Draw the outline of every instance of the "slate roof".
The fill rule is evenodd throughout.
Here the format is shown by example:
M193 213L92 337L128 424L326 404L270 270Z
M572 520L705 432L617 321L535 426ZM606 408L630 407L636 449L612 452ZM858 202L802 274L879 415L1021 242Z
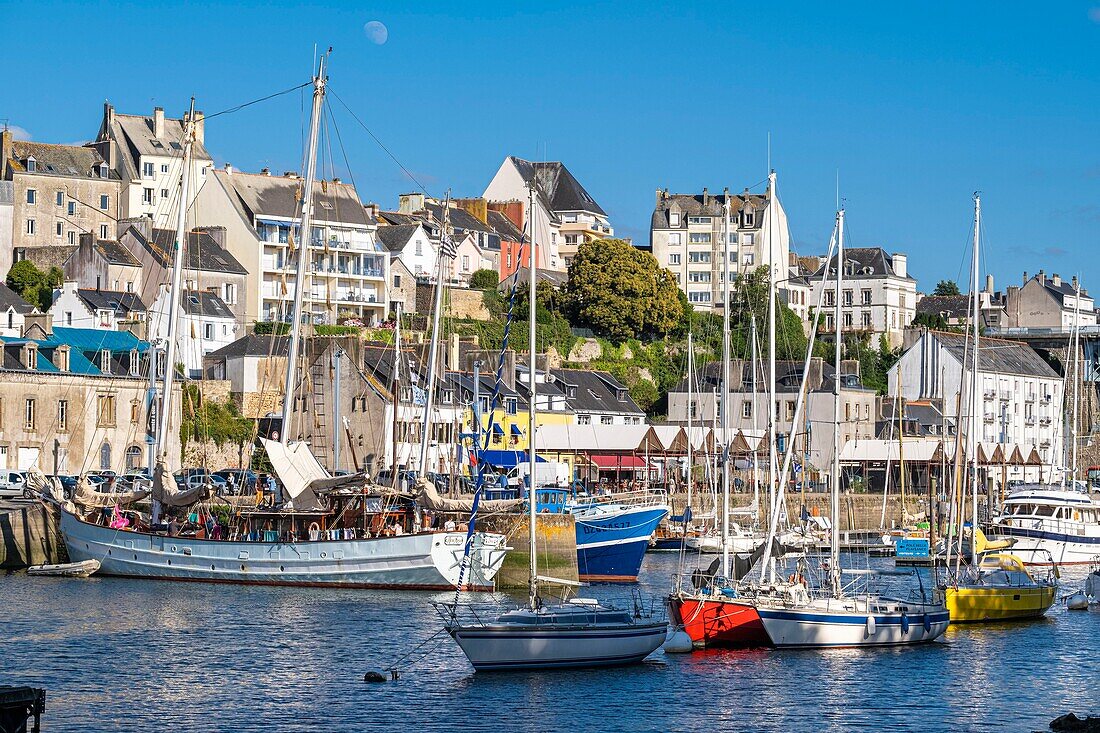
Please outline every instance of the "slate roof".
M448 371L445 376L446 380L460 389L464 401L472 398L474 383L474 377L472 372L466 372ZM491 397L496 386L495 373L491 372L481 372L479 381L479 391L481 397ZM507 397L517 397L518 393L501 382L499 395L502 400Z
M576 387L575 395L566 390L567 403L574 412L593 413L608 412L644 414L630 396L628 388L608 372L589 370L563 369L550 369L551 374L557 382L563 383L569 387Z
M475 216L460 207L452 205L449 209L449 222L454 231L459 232L473 231L494 234L493 229ZM444 217L444 208L442 204L427 202L425 205L426 209L437 222L442 222Z
M506 215L499 211L489 210L487 218L490 225L503 241L519 243L523 241L523 233Z
M777 360L776 365L776 392L789 393L797 393L800 389L804 362L792 360ZM712 391L721 388L721 362L713 361L706 363L693 380L693 389L696 393ZM741 361L742 373L739 380L735 370L738 364L731 365L731 394L740 394L752 392L752 364L748 361ZM812 392L833 392L836 370L833 364L827 361L821 360L821 383L811 388ZM863 386L855 375L844 375L841 388L846 391L874 391ZM764 394L768 382L761 366L762 371L757 373L757 386L760 393ZM685 377L670 392L687 393L687 381ZM812 386L814 378L814 370L811 364L810 378Z
M380 226L376 233L377 239L391 252L397 253L403 251L404 247L411 239L416 231L420 228L420 224L405 224L384 226Z
M266 215L292 219L300 216L298 201L299 187L305 184L300 178L215 170L211 173L234 196L250 223ZM314 189L314 220L368 226L372 220L368 215L351 184L328 181L318 181Z
M146 312L147 308L138 294L119 291L88 289L78 289L77 294L84 303L92 310L109 310L121 315Z
M10 288L4 283L0 283L0 311L7 311L10 307L18 313L25 315L33 312L35 307Z
M213 352L206 356L212 357L271 356L287 356L289 343L289 336L260 335L253 333L249 333L241 338Z
M547 205L548 209L553 212L576 211L590 212L606 217L606 213L572 174L562 162L532 162L513 156L508 156L525 182L535 181L536 189Z
M657 204L651 217L651 229L665 229L670 228L668 212L675 205L681 215L681 224L686 226L685 217L695 216L725 217L725 203L728 196L732 216L736 216L749 202L758 213L766 208L768 200L765 194L707 194L707 203L704 203L704 194L699 194L670 194L662 198L661 202ZM757 216L755 222L759 228L763 221L763 216Z
M1053 277L1046 277L1044 274L1042 284L1047 290L1056 295L1063 300L1067 298L1076 299L1076 291L1072 282L1060 279L1056 285ZM1082 288L1080 294L1082 298L1088 297L1087 289ZM1040 279L1037 274L1036 279Z
M26 172L25 159L30 156L35 158L36 168L34 175L86 178L103 180L99 174L99 165L105 161L95 149L90 147L53 144L25 141L13 141L11 167L16 171ZM115 171L108 170L108 179L117 181L119 177Z
M1048 379L1060 379L1060 377L1046 361L1027 345L1021 342L989 338L983 338L979 340L978 371L1038 377ZM966 345L966 335L937 331L929 334L961 364L970 362L964 362L964 352Z
M103 257L108 263L112 264L135 267L140 266L140 263L126 247L116 240L110 240L96 239L92 245L93 249Z
M232 311L224 301L215 293L203 290L185 290L181 295L181 305L186 313L194 316L224 318L233 320L235 317Z
M970 312L970 300L968 295L960 295L940 296L930 295L924 297L916 304L916 313L938 316L942 315L948 318L968 319Z
M893 266L893 257L881 248L877 247L869 248L848 248L844 250L845 278L871 278L892 277L915 281L912 277L907 275L903 278L895 273ZM834 254L827 264L823 264L813 275L813 279L820 279L828 273L831 278L835 273L837 255Z
M154 120L153 116L129 115L115 113L113 134L116 140L129 154L129 161L136 171L139 156L183 156L184 125L181 119L164 117L164 134L159 138L154 135ZM192 149L194 158L199 160L213 161L203 144L196 141Z
M220 246L215 238L206 231L190 231L187 237L184 248L184 268L194 270L247 275L247 271L243 265L224 248ZM152 241L146 240L142 233L136 226L132 230L162 267L171 267L170 252L175 240L175 230L152 229Z

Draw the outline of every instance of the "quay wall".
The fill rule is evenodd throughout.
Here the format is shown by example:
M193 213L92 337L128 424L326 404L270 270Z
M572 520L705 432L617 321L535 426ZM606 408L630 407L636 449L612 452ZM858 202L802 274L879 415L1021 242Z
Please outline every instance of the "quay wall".
M7 570L21 569L33 565L64 562L68 558L60 532L57 510L38 502L28 504L16 503L0 503L0 568Z

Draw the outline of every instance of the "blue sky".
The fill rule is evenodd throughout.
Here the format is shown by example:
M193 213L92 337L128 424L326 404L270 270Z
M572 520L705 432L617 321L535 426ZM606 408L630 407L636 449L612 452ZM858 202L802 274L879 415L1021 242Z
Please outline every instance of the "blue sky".
M680 192L754 186L767 177L767 135L797 250L822 252L832 225L838 172L852 244L905 252L923 290L942 278L966 280L972 191L983 191L986 262L1000 287L1038 269L1083 275L1085 286L1100 287L1089 266L1100 236L1100 1L1039 3L699 3L636 2L476 3L196 3L171 6L152 1L113 4L5 3L10 37L1 54L9 81L0 92L0 116L42 142L71 142L94 137L106 98L122 113L148 113L155 104L177 117L193 93L208 114L308 80L315 46L332 46L331 87L432 194L478 195L506 154L564 161L611 216L619 233L645 241L656 187ZM205 138L216 159L246 170L300 170L304 100L296 93L210 121ZM379 146L335 103L332 113L362 198L395 208L398 193L416 188ZM363 25L376 19L389 29L385 44L372 43ZM336 175L349 178L336 138L331 141ZM23 44L21 28L36 29Z

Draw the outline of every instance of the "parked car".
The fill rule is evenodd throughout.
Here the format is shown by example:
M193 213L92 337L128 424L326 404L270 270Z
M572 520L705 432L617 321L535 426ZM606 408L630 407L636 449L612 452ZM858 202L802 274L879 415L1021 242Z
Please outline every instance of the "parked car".
M213 473L212 475L221 478L235 489L237 493L250 493L255 491L258 476L255 472L248 469L223 469Z
M65 499L70 500L72 499L76 489L78 478L72 475L54 475L47 478L56 479L60 482L64 495Z
M25 496L27 475L26 472L5 470L0 472L0 498L21 498Z
M224 478L213 474L192 473L187 475L176 474L175 478L178 484L184 488L190 489L205 485L210 485L215 491L224 492L227 485Z
M152 478L145 472L134 472L125 474L116 480L116 485L120 489L130 490L135 489L145 490L147 491L152 489Z
M394 474L392 470L388 469L383 469L377 473L374 479L375 483L381 486L394 486ZM400 484L397 488L410 489L414 486L416 479L416 473L412 470L399 471Z

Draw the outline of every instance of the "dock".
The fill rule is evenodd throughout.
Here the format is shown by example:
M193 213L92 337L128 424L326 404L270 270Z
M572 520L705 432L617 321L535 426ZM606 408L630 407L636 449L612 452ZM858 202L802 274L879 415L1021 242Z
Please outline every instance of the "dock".
M0 686L0 733L39 733L42 715L45 709L45 689L25 686Z
M15 500L0 502L0 569L15 570L35 565L63 563L68 560L63 540L60 533L59 520L56 510L38 501Z

